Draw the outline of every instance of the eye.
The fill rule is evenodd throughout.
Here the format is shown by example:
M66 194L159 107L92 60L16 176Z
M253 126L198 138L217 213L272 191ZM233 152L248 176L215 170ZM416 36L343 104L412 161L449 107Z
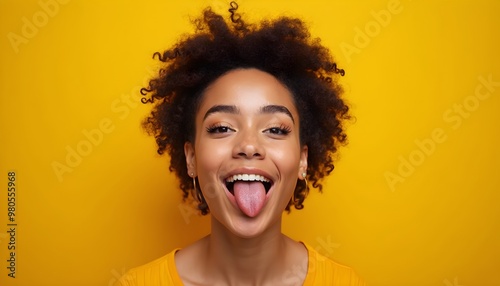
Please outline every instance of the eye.
M232 132L236 131L228 126L221 125L217 124L218 125L213 125L206 128L207 132L213 134L217 134L224 133Z
M268 129L267 129L263 132L269 133L273 135L279 135L283 136L288 134L292 131L291 130L289 127L282 125L279 127L272 127Z

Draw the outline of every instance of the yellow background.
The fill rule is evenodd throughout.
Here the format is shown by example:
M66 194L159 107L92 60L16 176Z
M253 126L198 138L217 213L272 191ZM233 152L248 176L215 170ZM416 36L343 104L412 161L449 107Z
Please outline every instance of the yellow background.
M284 14L302 17L333 52L339 64L348 73L342 79L356 122L349 128L350 144L341 150L341 158L322 195L313 192L306 201L305 209L284 217L284 232L294 238L305 241L327 256L352 267L372 285L500 285L500 108L500 1L388 1L267 1L240 0L240 7L250 21ZM110 285L125 271L192 242L209 232L208 221L180 203L180 194L175 179L168 171L167 157L156 156L154 141L141 130L139 123L150 107L138 104L138 92L157 66L150 55L166 48L182 33L191 31L189 17L208 4L226 15L227 1L97 1L34 1L0 0L0 183L0 285ZM17 279L7 278L7 171L16 171L18 183L17 228ZM59 163L69 167L57 176L53 167ZM67 154L79 148L83 155L80 160ZM41 3L57 3L46 12ZM493 85L483 86L479 77L492 81ZM13 34L26 40L12 44ZM476 90L490 96L479 100ZM469 108L459 114L458 104ZM30 31L27 22L38 24Z

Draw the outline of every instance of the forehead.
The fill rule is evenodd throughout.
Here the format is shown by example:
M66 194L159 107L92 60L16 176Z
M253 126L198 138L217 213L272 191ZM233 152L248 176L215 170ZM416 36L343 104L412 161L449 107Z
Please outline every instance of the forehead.
M262 108L267 105L281 105L287 107L291 113L298 117L297 110L291 93L286 86L270 74L253 68L251 69L239 69L233 70L223 75L213 82L204 92L199 108L198 113L202 114L215 105L235 105L244 111L249 111Z

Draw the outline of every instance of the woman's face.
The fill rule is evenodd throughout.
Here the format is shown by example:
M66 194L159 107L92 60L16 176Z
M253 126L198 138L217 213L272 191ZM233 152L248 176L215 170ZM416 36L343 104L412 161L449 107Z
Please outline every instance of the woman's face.
M283 211L292 197L298 178L303 179L302 174L307 170L307 146L300 146L299 127L299 116L292 97L287 88L271 75L256 69L236 69L220 77L206 89L195 118L196 134L194 146L189 142L184 145L189 175L198 176L198 182L213 217L234 234L241 237L256 237L271 226L279 222Z

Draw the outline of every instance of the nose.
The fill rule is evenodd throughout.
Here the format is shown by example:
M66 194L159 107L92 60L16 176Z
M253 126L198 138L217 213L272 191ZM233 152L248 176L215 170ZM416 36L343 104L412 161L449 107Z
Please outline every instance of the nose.
M251 132L240 132L236 143L233 150L233 157L237 158L254 159L261 159L265 158L265 151L260 141L258 134Z

